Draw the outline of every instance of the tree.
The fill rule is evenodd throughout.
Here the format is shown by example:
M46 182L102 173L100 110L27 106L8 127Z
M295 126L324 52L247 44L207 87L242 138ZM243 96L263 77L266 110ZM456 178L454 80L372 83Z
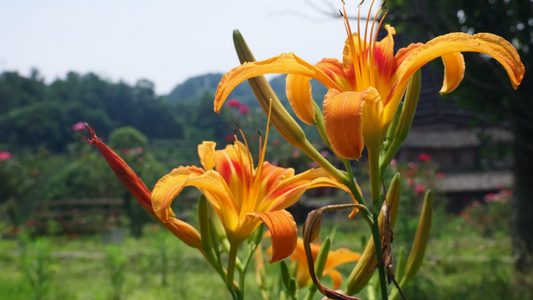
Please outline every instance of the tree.
M398 0L386 2L388 12L385 22L393 25L397 31L397 41L422 42L443 34L460 31L472 34L480 32L489 32L500 36L508 40L517 48L526 70L524 80L515 92L512 87L502 67L494 60L479 54L464 54L467 67L464 82L451 96L459 100L459 104L473 112L477 112L478 124L496 124L507 127L515 135L512 150L514 161L513 173L514 181L511 219L512 239L515 269L520 273L530 272L533 268L533 205L531 199L530 176L533 164L533 83L530 70L533 66L533 0L436 0L432 1L420 0ZM331 8L323 9L314 5L316 9L329 16L341 16ZM408 44L394 46L404 47Z
M533 82L528 74L533 66L533 59L530 53L533 49L533 0L479 0L475 1L459 0L450 1L446 0L431 1L413 0L404 0L392 3L390 8L391 18L402 36L424 37L429 38L449 32L460 31L469 33L490 32L501 36L512 42L518 51L526 70L525 79L515 92L510 85L503 69L493 60L481 55L470 55L466 58L467 70L465 81L457 92L461 93L460 103L473 111L479 112L480 119L484 122L498 123L508 126L514 136L513 152L514 156L514 165L513 169L514 181L511 220L512 238L515 269L520 273L530 272L533 268L533 208L531 193L530 173L533 168L533 100Z

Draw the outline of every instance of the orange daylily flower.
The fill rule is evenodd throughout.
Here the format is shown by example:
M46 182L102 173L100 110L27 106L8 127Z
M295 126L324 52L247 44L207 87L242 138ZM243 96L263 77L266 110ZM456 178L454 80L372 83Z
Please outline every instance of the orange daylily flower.
M343 264L359 261L361 257L361 253L354 252L345 248L339 248L328 253L328 254L323 272L323 276L330 276L333 284L333 289L339 289L342 283L342 276L339 271L335 270L335 268ZM296 279L299 287L305 286L311 282L311 278L302 238L298 239L297 247L293 254L289 258L292 260L297 262ZM321 248L320 244L312 243L310 244L313 257L313 260L315 260Z
M125 161L112 150L96 136L94 129L85 124L86 127L91 137L86 139L87 141L98 149L114 172L128 190L146 211L155 217L155 214L152 208L151 198L151 194L146 186L133 170L129 167ZM171 216L166 223L162 223L164 227L189 246L198 249L203 252L201 242L201 238L199 232L189 224L174 217L174 213L170 211L169 214Z
M361 155L364 145L378 147L383 140L386 131L393 118L410 79L417 70L435 58L441 57L445 67L444 81L440 93L448 93L454 90L463 79L465 68L463 56L460 52L478 52L486 54L500 62L505 69L515 90L522 80L525 72L524 67L516 50L511 43L496 35L488 33L480 33L472 35L464 33L452 33L436 37L425 44L417 43L401 49L395 55L393 36L396 32L392 26L384 25L388 35L379 42L374 32L375 20L371 23L370 36L367 35L368 23L365 30L353 34L345 11L343 17L348 37L344 46L342 62L332 58L326 58L314 65L307 62L292 53L284 54L262 61L247 63L233 69L222 78L215 97L214 108L218 112L231 91L241 82L250 78L266 74L279 73L288 74L286 92L290 103L297 116L307 124L315 124L315 113L311 90L310 79L314 79L325 85L329 90L324 100L323 109L326 132L334 151L343 158L358 159ZM376 33L382 25L383 17L377 27Z
M236 247L249 237L262 222L269 228L272 235L272 241L273 251L272 262L278 261L290 255L296 247L297 235L297 228L292 215L284 209L295 203L307 189L324 186L337 187L348 191L348 188L334 180L323 169L312 169L295 176L293 168L284 168L275 166L265 161L266 137L265 144L260 150L260 155L257 166L255 167L247 144L236 141L222 150L215 150L216 143L212 142L204 142L198 146L198 152L203 168L191 166L183 166L175 169L157 182L152 193L152 206L157 217L163 222L167 222L171 217L171 211L170 206L173 200L186 186L193 186L199 189L217 213L232 246Z

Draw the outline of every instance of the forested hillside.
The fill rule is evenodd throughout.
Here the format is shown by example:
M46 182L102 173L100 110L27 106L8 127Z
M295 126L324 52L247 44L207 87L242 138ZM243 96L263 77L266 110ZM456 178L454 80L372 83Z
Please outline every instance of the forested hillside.
M65 151L68 144L72 142L72 125L79 122L86 122L95 127L101 136L108 136L112 130L120 127L129 126L136 128L151 140L179 140L189 138L200 141L206 139L221 141L228 134L232 133L236 119L229 116L224 110L220 116L213 112L212 100L218 84L223 74L208 74L191 78L176 86L168 96L156 95L154 91L154 84L147 80L138 80L134 86L123 82L112 82L93 73L82 74L70 72L63 78L59 78L48 84L35 69L28 78L15 72L3 72L0 76L0 146L7 151L42 148L58 153ZM248 108L256 108L258 105L247 83L243 83L233 91L230 97L236 99ZM276 76L271 81L272 86L281 99L285 99L285 76ZM315 98L319 100L325 92L324 88L312 87L320 95Z

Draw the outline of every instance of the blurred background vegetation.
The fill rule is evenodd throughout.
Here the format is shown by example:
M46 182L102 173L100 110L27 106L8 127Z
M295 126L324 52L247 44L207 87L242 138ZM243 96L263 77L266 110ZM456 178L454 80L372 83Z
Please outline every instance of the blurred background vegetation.
M155 235L141 236L144 231L153 230L150 218L127 193L100 155L84 141L85 131L79 122L87 122L101 138L126 160L150 188L162 176L179 165L199 165L196 148L204 139L216 141L219 149L231 141L238 121L252 148L256 147L259 131L265 133L266 119L246 83L235 90L219 116L213 110L213 96L222 74L208 74L192 78L180 84L167 96L155 95L153 82L141 79L134 85L110 81L93 73L79 74L74 72L47 84L36 69L28 77L10 71L0 74L0 251L0 266L17 275L12 278L0 278L0 295L9 292L12 299L26 299L30 289L21 283L25 268L20 271L11 263L17 259L11 253L20 247L10 242L16 232L36 233L34 219L39 203L61 199L119 198L124 200L121 224L135 240L127 238L124 243L128 246L125 252L136 263L123 268L129 273L124 284L131 299L146 299L135 287L140 282L147 283L155 296L172 296L172 288L159 288L159 284L142 277L156 271L147 269L159 255L152 253ZM470 113L469 126L503 128L512 133L514 139L503 147L505 156L512 160L513 185L473 197L457 206L443 194L437 194L437 204L427 261L418 279L408 288L409 299L455 298L523 299L531 296L533 259L533 204L531 200L530 174L533 167L533 115L532 82L529 75L533 45L533 1L482 0L476 1L439 1L404 0L388 2L389 14L385 21L397 28L396 45L401 48L412 42L424 42L438 35L453 31L495 33L511 41L518 50L526 68L526 77L517 91L512 90L503 69L482 55L466 54L467 73L463 83L456 92L439 100L454 103ZM416 155L394 166L406 177L401 209L404 216L396 227L396 249L408 244L416 227L421 194L428 188L435 188L443 175L431 158ZM104 253L100 238L58 234L58 220L52 220L46 229L53 236L56 253L82 251ZM301 153L286 143L274 132L269 143L267 160L301 171L314 165ZM199 284L209 276L209 265L202 274L195 266L202 259L186 249L171 249L175 254L168 264L191 274L189 283ZM75 278L86 271L95 278L103 277L97 266L102 257L82 257L74 268L62 268L47 256L46 263L61 270L58 281ZM293 209L296 219L305 217L306 210L333 200L332 190L322 189L309 193ZM51 299L65 298L88 299L91 292L83 290L84 283L70 282L75 288L67 291L64 286L52 283ZM338 243L350 247L363 236L353 230L354 223L344 221L330 226L337 227ZM180 217L194 221L194 190L189 199L176 204ZM285 104L284 76L271 78L271 85ZM486 148L475 154L493 159L495 148ZM318 101L326 91L318 85L312 87ZM304 126L312 142L320 140L317 133ZM40 243L38 249L46 254L50 244ZM359 172L357 176L364 188L366 174ZM514 275L516 270L528 277L518 280ZM324 156L334 160L328 149L321 149ZM164 270L165 277L184 278ZM429 67L439 73L441 66L437 63ZM182 253L186 263L174 261ZM100 281L93 281L90 286L95 289ZM210 295L220 296L215 287ZM70 256L63 261L70 262L75 258ZM336 16L337 11L324 13ZM184 291L187 285L177 285ZM76 289L86 294L75 294Z

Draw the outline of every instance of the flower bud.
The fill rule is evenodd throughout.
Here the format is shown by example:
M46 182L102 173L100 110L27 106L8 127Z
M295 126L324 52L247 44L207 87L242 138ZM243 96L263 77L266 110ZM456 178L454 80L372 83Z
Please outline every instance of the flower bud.
M373 238L372 236L368 242L360 260L351 273L347 281L346 294L351 295L356 294L364 288L372 276L374 267L377 265L378 261L376 255ZM392 180L386 197L386 204L390 205L390 228L393 229L398 213L399 204L401 196L401 177L399 173L397 173ZM380 210L381 212L378 219L381 236L383 233L385 219L383 215L383 210Z
M271 122L284 139L288 141L291 144L298 147L306 140L305 134L302 129L282 104L272 89L264 76L258 76L247 80L248 81L256 97L264 112L268 115L271 105ZM250 62L254 62L255 58L249 48L239 31L235 30L233 35L235 47L241 63ZM215 111L219 111L223 103L224 99L216 98L221 101L215 102ZM223 92L225 90L222 81L216 94Z

